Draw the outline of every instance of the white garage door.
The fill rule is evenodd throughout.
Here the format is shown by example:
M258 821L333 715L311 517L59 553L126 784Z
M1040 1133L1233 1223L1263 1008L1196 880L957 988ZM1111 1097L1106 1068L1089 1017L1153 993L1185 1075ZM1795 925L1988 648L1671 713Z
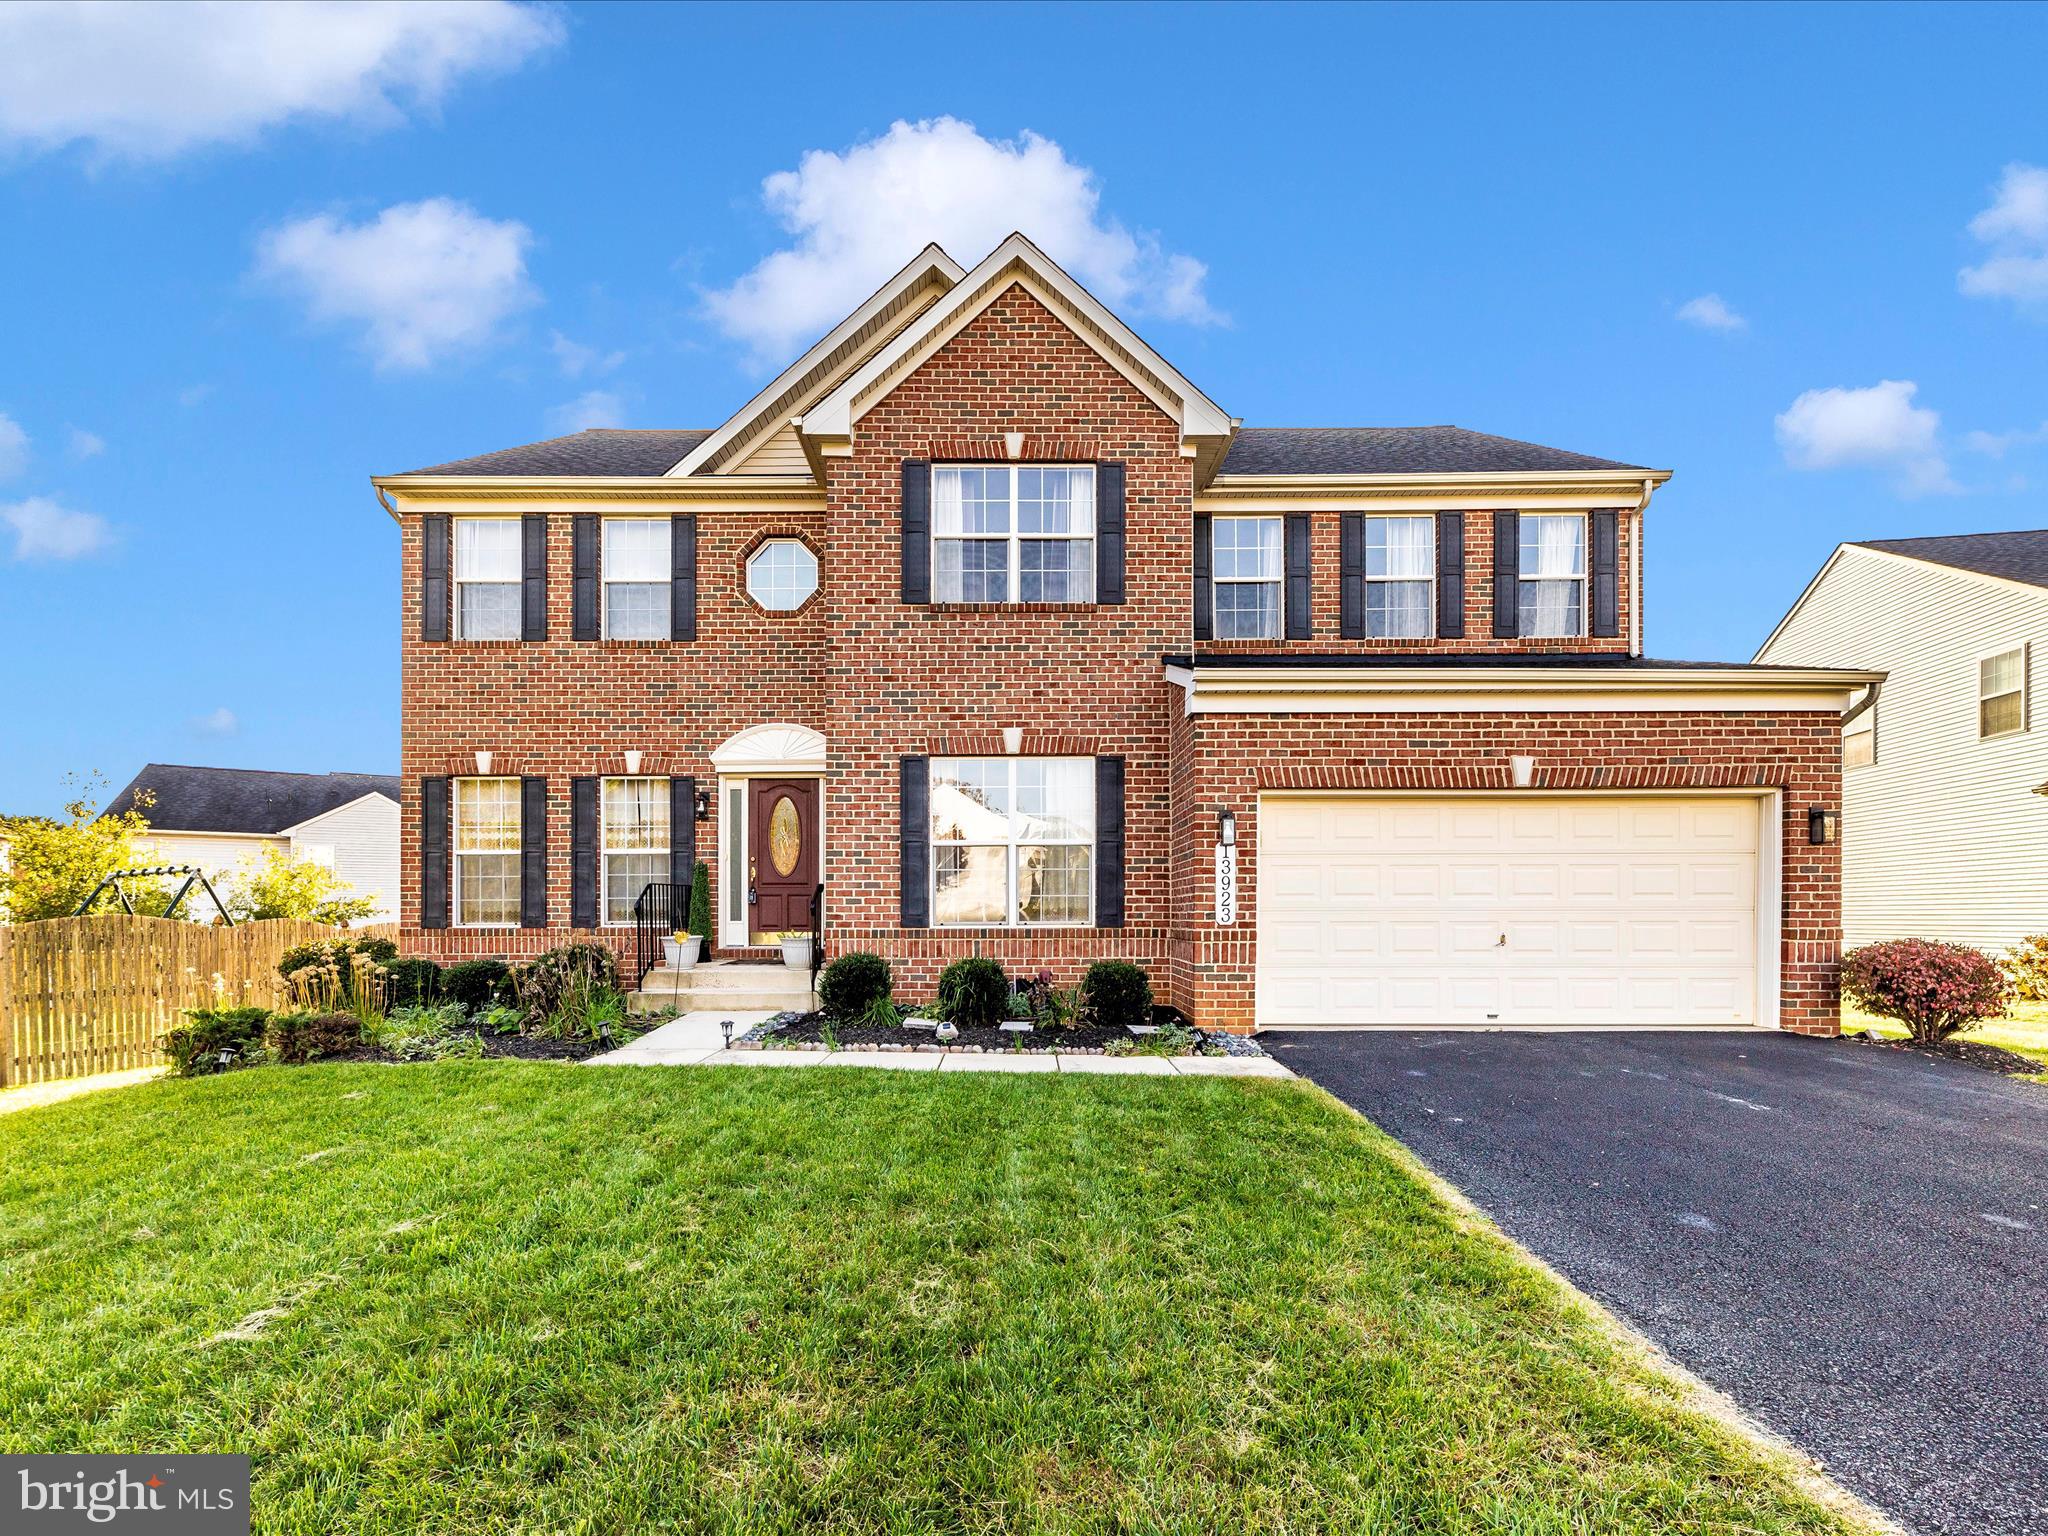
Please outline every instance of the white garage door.
M1678 1025L1754 1023L1757 1019L1759 803L1756 799L1273 797L1260 801L1257 882L1257 1014L1260 1025Z

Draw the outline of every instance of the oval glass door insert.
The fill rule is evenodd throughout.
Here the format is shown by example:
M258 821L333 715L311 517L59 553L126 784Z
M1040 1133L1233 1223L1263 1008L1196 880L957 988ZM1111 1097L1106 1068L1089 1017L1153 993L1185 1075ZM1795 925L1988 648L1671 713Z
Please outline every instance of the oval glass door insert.
M796 870L800 856L802 835L799 814L792 798L786 795L778 799L771 813L769 825L769 848L772 865L779 876L788 877Z

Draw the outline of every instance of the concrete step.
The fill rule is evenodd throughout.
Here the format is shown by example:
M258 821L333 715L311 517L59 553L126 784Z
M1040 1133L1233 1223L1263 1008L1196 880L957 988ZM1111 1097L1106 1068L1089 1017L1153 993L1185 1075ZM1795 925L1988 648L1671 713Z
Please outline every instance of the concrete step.
M720 1011L730 1013L757 1011L807 1010L814 1005L807 971L778 966L710 962L678 970L661 967L650 970L630 1001L635 1013L667 1009L683 1012Z

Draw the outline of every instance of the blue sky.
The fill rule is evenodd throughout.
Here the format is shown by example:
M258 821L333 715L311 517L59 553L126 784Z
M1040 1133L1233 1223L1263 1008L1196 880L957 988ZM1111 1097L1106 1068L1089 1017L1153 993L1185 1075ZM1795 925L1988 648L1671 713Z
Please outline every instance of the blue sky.
M1548 7L1433 9L394 9L331 26L307 12L0 10L0 811L54 810L67 771L100 769L117 786L147 759L305 769L392 770L398 759L396 536L366 478L539 437L573 422L712 427L738 406L839 285L855 296L924 240L1021 222L1227 409L1256 425L1454 423L1678 471L1654 504L1648 543L1648 649L1660 655L1745 659L1837 540L2048 524L2048 111L2041 106L2048 9Z

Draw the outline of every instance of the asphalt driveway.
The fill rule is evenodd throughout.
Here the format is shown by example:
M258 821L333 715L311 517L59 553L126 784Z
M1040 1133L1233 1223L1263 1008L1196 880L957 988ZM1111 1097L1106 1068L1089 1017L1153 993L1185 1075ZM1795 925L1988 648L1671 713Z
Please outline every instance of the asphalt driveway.
M1524 1243L1782 1435L1824 1461L1835 1478L1918 1532L2048 1532L2048 1087L1863 1045L1760 1033L1278 1032L1260 1037L1275 1056L1384 1126Z

